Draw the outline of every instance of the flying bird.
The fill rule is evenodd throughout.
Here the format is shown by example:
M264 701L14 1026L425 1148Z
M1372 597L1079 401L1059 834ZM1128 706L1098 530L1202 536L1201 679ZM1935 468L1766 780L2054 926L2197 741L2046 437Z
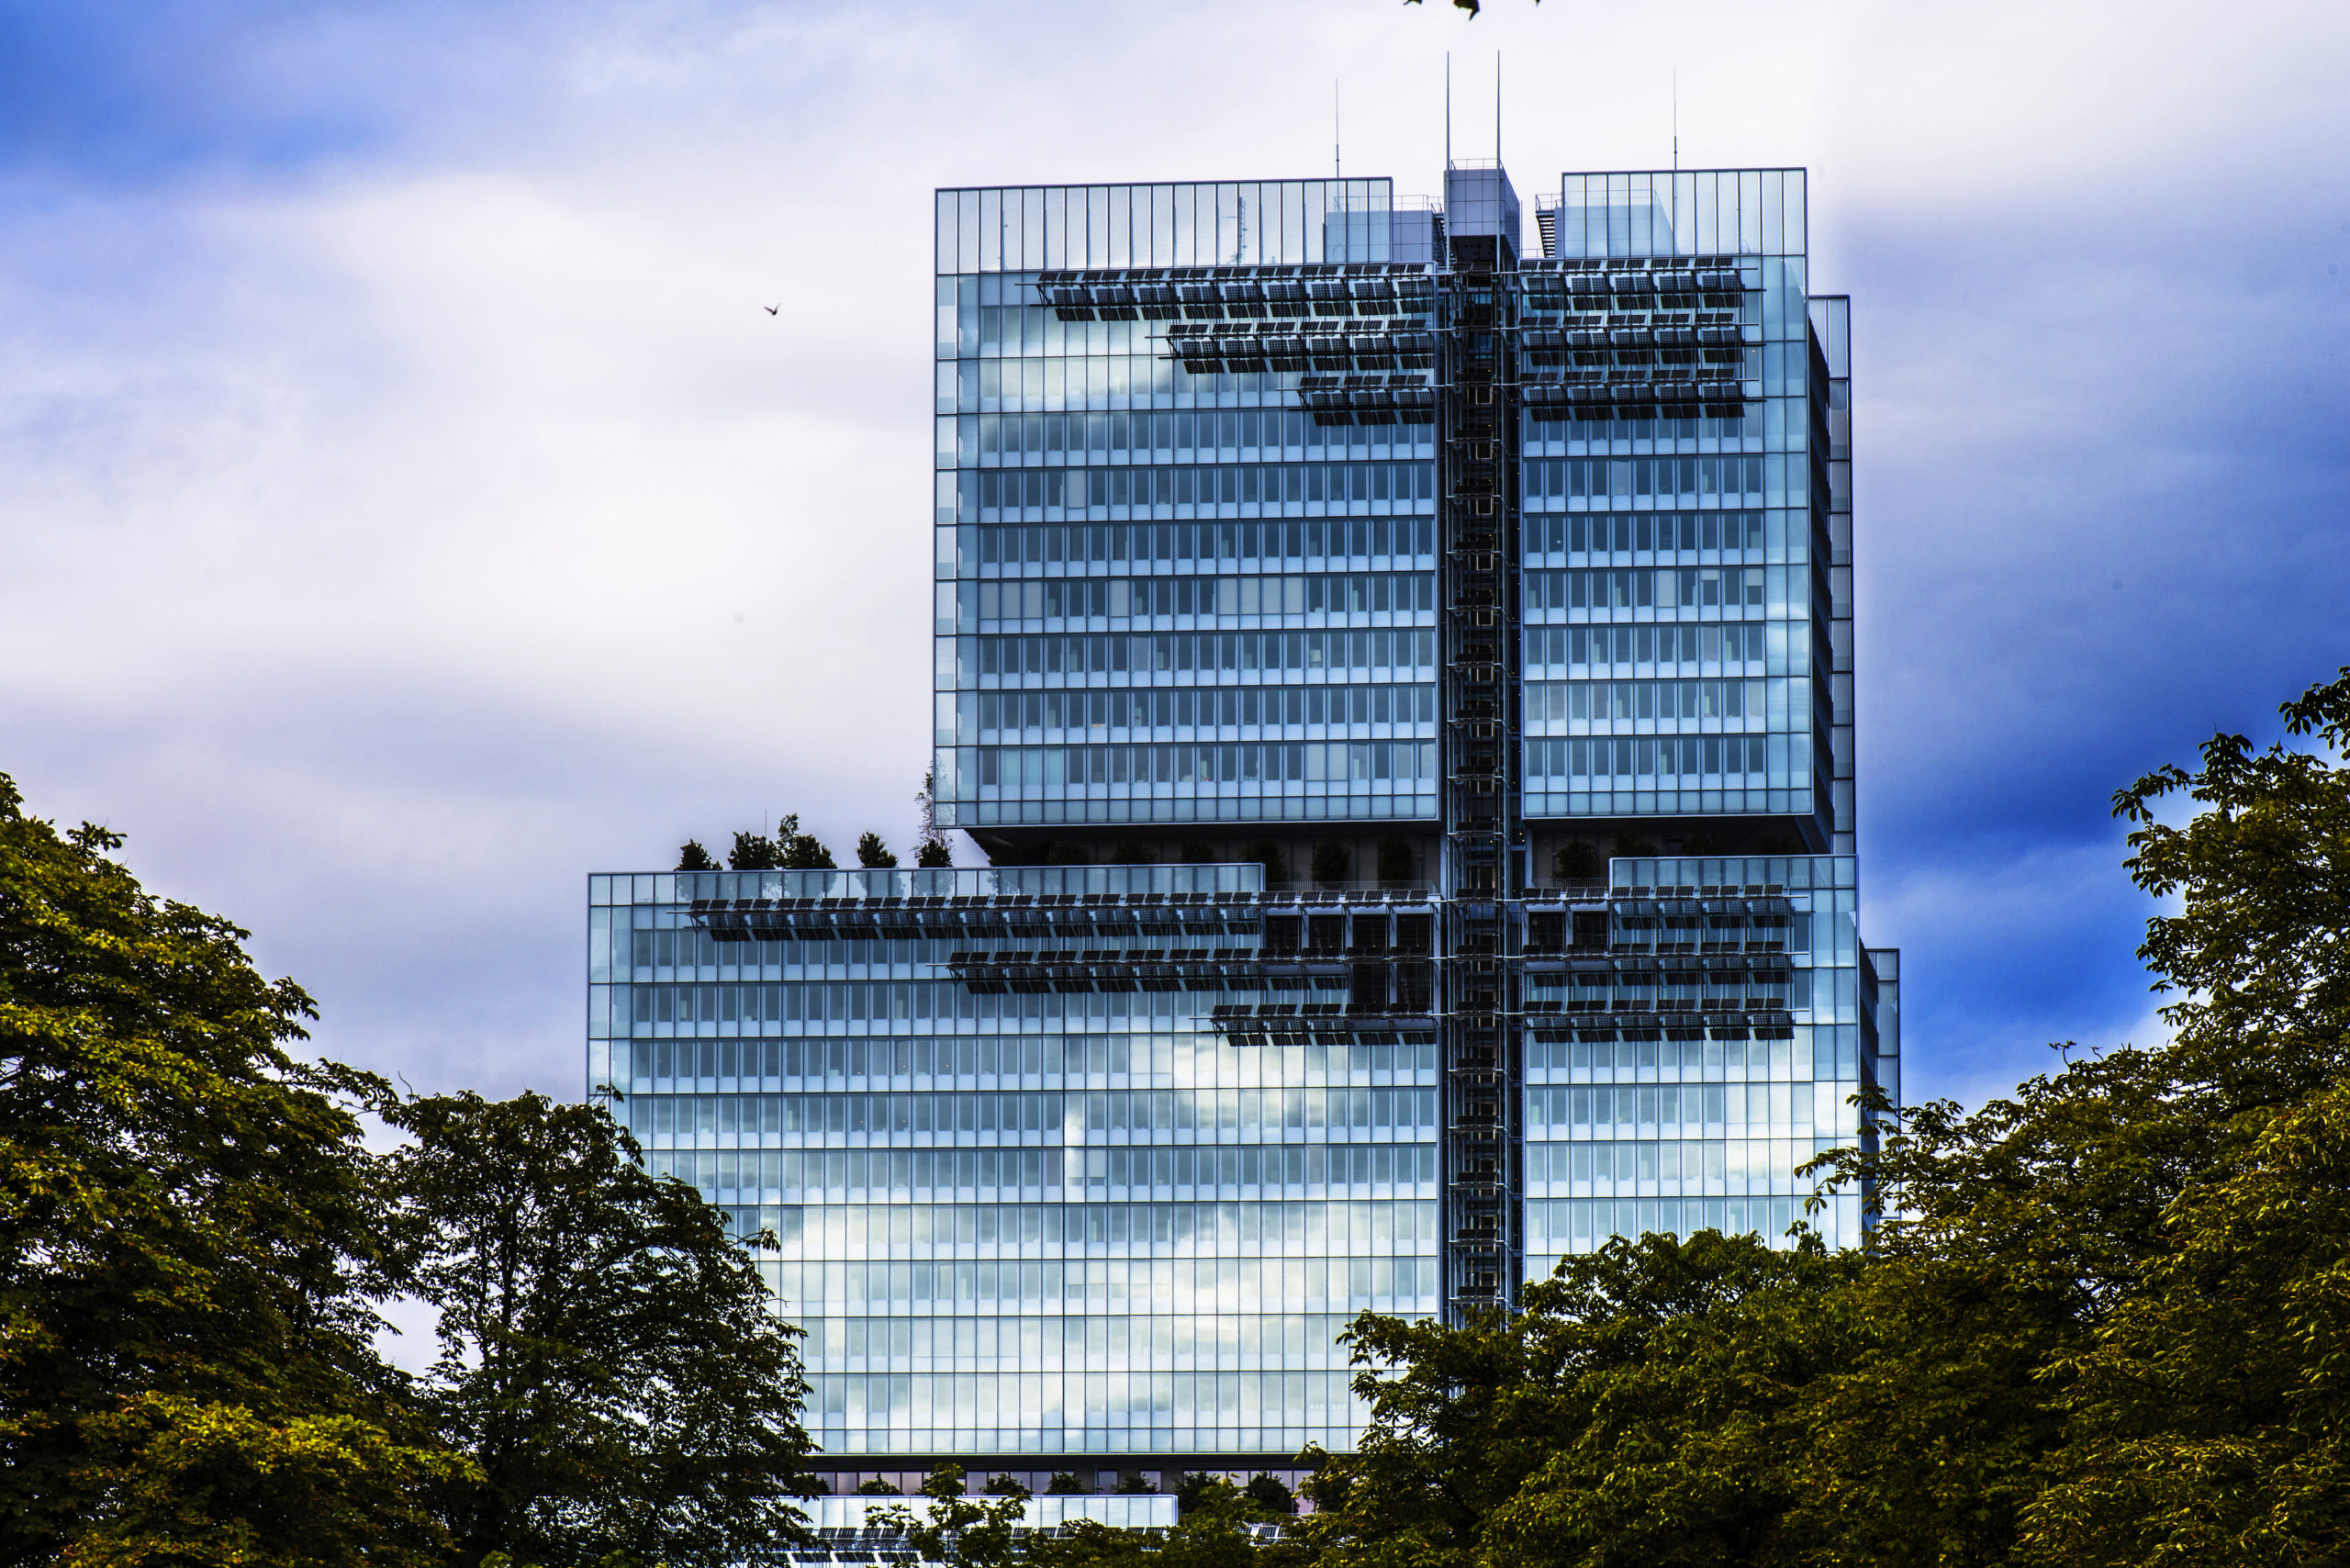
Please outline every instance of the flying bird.
M774 316L779 314L779 306L771 306L763 307L769 315Z

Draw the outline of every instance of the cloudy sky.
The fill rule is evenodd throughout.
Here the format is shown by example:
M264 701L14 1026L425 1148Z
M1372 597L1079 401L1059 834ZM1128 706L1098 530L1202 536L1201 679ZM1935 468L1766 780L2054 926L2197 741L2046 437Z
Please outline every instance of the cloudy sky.
M1494 51L1504 54L1505 157L1524 191L1575 168L1656 168L1669 161L1676 81L1684 165L1808 165L1817 286L1855 295L1863 880L1869 939L1906 949L1910 1089L1975 1099L2044 1064L2046 1041L2149 1038L2151 1001L2132 953L2146 908L2121 876L2109 791L2221 726L2271 734L2276 702L2350 659L2345 452L2350 7L1689 2L1671 8L1496 0L1483 17L1377 1L820 5L0 0L0 761L42 815L114 824L151 883L251 926L257 959L319 997L319 1048L427 1087L579 1089L585 872L666 865L677 844L796 810L839 849L869 826L903 846L925 755L930 190L946 184L1301 176L1330 166L1332 82L1340 84L1347 170L1436 188L1449 50L1461 156L1490 152Z

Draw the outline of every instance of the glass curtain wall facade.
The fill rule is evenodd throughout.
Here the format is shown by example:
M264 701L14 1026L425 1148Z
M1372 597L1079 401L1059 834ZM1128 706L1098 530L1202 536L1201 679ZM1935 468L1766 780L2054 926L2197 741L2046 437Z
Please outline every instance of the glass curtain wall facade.
M1025 1477L1285 1467L1305 1443L1346 1450L1360 1431L1335 1333L1360 1310L1455 1316L1512 1303L1518 1282L1615 1234L1715 1226L1779 1235L1803 1215L1802 1160L1870 1135L1850 1101L1863 1081L1897 1090L1897 956L1861 946L1852 831L1849 304L1808 291L1801 170L1572 175L1535 203L1533 238L1503 169L1458 164L1431 205L1372 179L941 191L937 200L934 706L937 821L970 834L988 870L630 874L590 879L590 1085L611 1084L649 1157L784 1242L767 1267L784 1311L807 1327L812 1427L842 1481L956 1461ZM1861 1203L1847 1195L1810 1219L1833 1244L1859 1239Z

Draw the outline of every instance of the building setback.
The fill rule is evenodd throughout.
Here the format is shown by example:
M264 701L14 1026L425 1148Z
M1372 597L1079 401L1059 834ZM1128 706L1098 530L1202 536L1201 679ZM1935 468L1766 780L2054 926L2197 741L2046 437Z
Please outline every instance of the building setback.
M844 1490L874 1473L908 1479L943 1459L1028 1478L1291 1468L1303 1447L1351 1448L1362 1422L1336 1334L1359 1311L1454 1316L1511 1304L1520 1282L1616 1234L1717 1227L1778 1235L1806 1215L1800 1161L1869 1135L1851 1099L1864 1081L1898 1093L1896 955L1860 946L1853 836L1849 306L1808 288L1802 170L1566 175L1528 236L1503 169L1452 165L1441 203L1403 203L1378 179L940 191L936 231L936 819L987 850L991 869L604 874L590 878L589 1082L612 1085L648 1159L783 1240L765 1267L807 1339L811 1426ZM1847 1193L1810 1217L1832 1244L1859 1238L1862 1204Z

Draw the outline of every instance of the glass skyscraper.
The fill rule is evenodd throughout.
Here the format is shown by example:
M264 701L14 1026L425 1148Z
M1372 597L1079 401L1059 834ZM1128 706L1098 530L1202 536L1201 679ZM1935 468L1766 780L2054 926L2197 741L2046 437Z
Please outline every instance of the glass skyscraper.
M1193 1468L1286 1468L1304 1445L1349 1448L1360 1427L1335 1334L1358 1311L1459 1315L1510 1304L1520 1281L1615 1234L1714 1226L1776 1235L1803 1216L1802 1159L1869 1135L1850 1099L1864 1080L1897 1092L1897 965L1858 939L1853 808L1848 303L1809 289L1801 170L1568 175L1526 222L1503 169L1452 165L1440 201L1402 201L1379 179L941 191L936 200L935 711L937 820L986 850L991 869L608 874L590 878L589 1083L613 1085L650 1159L784 1239L769 1270L785 1312L808 1328L812 1428L843 1484L937 1463L1097 1480ZM1811 1219L1832 1243L1858 1238L1859 1200L1841 1196Z

